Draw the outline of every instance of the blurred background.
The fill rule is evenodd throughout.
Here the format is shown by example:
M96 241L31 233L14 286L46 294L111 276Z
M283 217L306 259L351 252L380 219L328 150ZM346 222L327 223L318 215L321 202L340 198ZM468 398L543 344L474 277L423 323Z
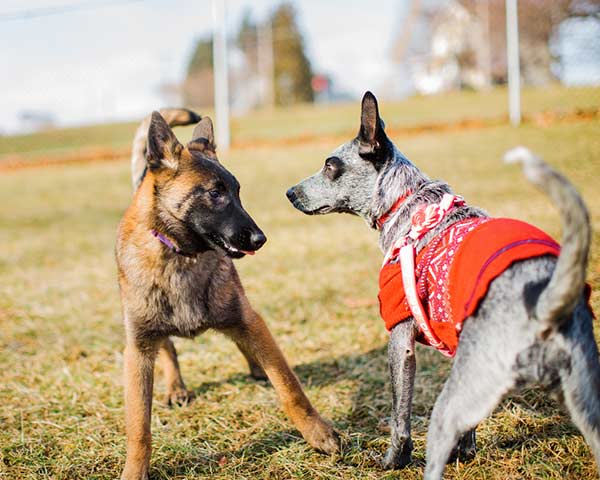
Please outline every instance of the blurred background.
M287 188L320 169L333 148L357 135L361 95L369 89L377 95L388 135L411 160L432 178L442 178L468 201L493 215L525 219L560 239L561 227L555 208L524 179L520 170L499 161L506 150L524 143L571 179L588 205L594 234L588 272L594 310L600 310L600 0L295 0L1 0L0 15L0 366L0 479L118 479L125 454L122 378L123 329L114 253L116 227L132 197L129 158L132 138L141 119L162 106L186 106L216 119L219 160L240 180L242 203L270 239L256 256L235 262L253 307L262 313L315 405L340 431L347 447L338 459L315 454L291 426L268 383L249 380L243 358L229 340L211 331L194 340L175 339L184 378L198 398L186 408L168 408L161 399L166 387L158 376L153 421L152 479L381 479L383 474L372 455L385 453L390 438L380 420L388 416L391 401L386 352L387 337L377 305L378 272L382 256L377 246L377 233L350 215L304 216L285 199ZM533 388L511 397L478 427L479 455L471 462L455 464L446 471L448 479L598 479L593 457L578 431L547 392ZM414 464L385 478L422 480L429 413L451 364L433 350L419 347L413 412ZM176 134L183 143L189 139L193 127L177 127Z
M229 104L232 117L244 115L253 110L307 103L347 102L358 98L367 89L373 90L381 100L398 100L417 95L437 95L460 90L487 91L507 83L506 1L502 0L334 0L326 1L235 0L201 1L179 0L4 0L0 9L0 58L3 65L0 81L0 134L24 133L48 128L138 119L157 107L167 105L186 105L205 110L214 105L213 31L222 27L227 44L226 59ZM521 86L543 88L560 85L569 88L600 86L600 2L596 0L518 0L518 30ZM598 105L600 98L597 88L575 91L583 107ZM215 21L213 8L221 4L225 14Z

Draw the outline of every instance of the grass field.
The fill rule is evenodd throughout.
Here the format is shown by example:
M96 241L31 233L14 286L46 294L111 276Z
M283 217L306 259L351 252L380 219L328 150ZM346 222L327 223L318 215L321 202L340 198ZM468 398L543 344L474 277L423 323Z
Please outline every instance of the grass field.
M276 110L263 110L234 118L231 126L233 143L251 145L265 142L312 139L325 136L346 136L356 133L356 103L327 105L302 105ZM402 102L388 103L385 108L387 128L398 131L407 128L453 123L469 119L484 121L504 121L508 118L506 88L497 88L487 92L461 92L451 93L443 97L443 108L440 108L440 97L414 97ZM65 155L89 151L93 154L100 148L124 149L130 146L132 134L138 123L121 123L105 125L62 129L10 137L0 137L0 158L18 155L20 160L35 161L41 156L59 159ZM534 119L543 112L568 113L580 110L597 110L600 105L600 88L582 87L565 89L559 86L552 86L542 89L523 89L522 113L527 120ZM213 111L200 111L204 114L213 115Z
M350 216L306 217L295 211L283 196L287 187L320 167L326 154L337 145L324 141L284 147L234 149L220 159L240 179L244 204L270 239L258 255L237 262L244 285L256 309L262 313L316 406L331 419L344 438L344 452L334 459L317 454L308 447L279 408L272 387L248 378L243 358L229 341L213 332L192 340L176 340L185 379L198 398L189 406L170 409L163 404L164 385L158 377L152 424L154 436L151 478L286 479L290 478L331 479L422 478L428 417L450 363L434 351L419 347L413 422L415 444L414 463L403 471L386 473L377 468L371 453L384 453L389 439L378 423L389 414L390 398L386 356L386 333L376 307L377 275L381 259L375 236L359 219ZM121 372L123 335L113 253L116 225L131 196L127 158L116 161L0 172L0 410L0 479L111 479L120 475L125 451ZM503 125L475 131L413 135L397 139L398 146L431 176L447 180L471 202L498 216L512 216L532 222L559 237L558 213L522 177L519 169L501 164L501 153L517 144L526 144L568 175L582 193L590 209L595 232L588 279L596 289L591 303L600 312L600 199L597 192L600 169L600 119L560 124L542 128L529 124L518 129ZM594 461L582 437L553 400L542 390L530 389L507 400L478 427L479 453L473 462L448 466L446 474L450 479L597 479ZM334 134L358 128L358 104L339 108L338 117L302 106L308 117L321 119L311 125L299 114L297 124L280 130L266 114L258 115L255 134L247 133L247 139L259 138L272 128L274 136L310 134ZM459 105L465 117L492 110L470 95L437 100L436 108L447 121ZM21 137L0 141L2 153L45 151L46 142L33 135L31 145ZM61 132L46 133L51 151L98 144L98 130L86 138L59 140ZM418 122L435 122L431 99L414 99L408 104ZM132 136L134 125L100 128L109 144L121 145ZM402 104L387 106L381 106L388 125L403 125ZM554 102L557 93L536 99L540 106Z

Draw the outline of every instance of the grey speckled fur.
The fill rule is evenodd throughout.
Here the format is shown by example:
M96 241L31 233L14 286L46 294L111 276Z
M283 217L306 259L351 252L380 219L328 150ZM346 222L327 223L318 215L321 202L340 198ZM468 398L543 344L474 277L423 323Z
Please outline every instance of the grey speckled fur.
M468 456L474 453L474 429L479 422L492 412L506 394L525 385L536 384L559 390L573 421L583 434L600 465L600 366L597 346L593 335L592 314L583 296L590 240L590 229L587 211L578 193L566 179L523 147L508 152L506 161L523 163L526 177L549 195L560 212L563 223L562 251L559 258L545 256L515 263L494 280L474 315L466 319L450 375L433 409L428 435L425 479L441 479L446 462L455 454ZM370 227L375 228L377 219L387 212L399 197L409 194L401 206L382 227L379 243L385 253L396 239L409 233L411 214L422 204L438 202L444 194L452 191L447 183L431 180L404 156L386 136L375 97L368 91L363 98L360 129L356 138L336 149L326 161L322 170L289 189L287 195L296 208L307 214L346 212L362 216ZM381 464L386 468L401 468L411 460L410 416L416 362L414 346L416 334L414 318L397 325L390 334L389 359L392 387L391 444ZM415 246L418 251L446 227L464 218L487 216L481 209L465 206L456 208Z

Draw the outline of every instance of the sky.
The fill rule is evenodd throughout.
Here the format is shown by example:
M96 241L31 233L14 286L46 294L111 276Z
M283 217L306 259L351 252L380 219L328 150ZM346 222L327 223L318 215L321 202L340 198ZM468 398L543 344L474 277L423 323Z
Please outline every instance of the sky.
M54 114L59 124L66 125L137 118L162 105L164 100L158 89L160 84L179 82L183 77L196 39L212 31L211 0L147 0L143 1L105 0L3 0L0 5L0 88L0 132L14 132L20 129L19 113L25 111L46 111ZM357 96L364 90L376 87L380 81L381 73L388 65L388 53L403 2L396 0L372 0L368 2L351 0L301 0L296 2L309 56L315 70L332 73L340 86ZM238 27L244 8L251 5L256 20L264 18L280 1L274 0L227 0L228 30L232 32ZM35 18L13 19L6 14L53 7L90 4L89 8Z
M0 133L17 133L23 130L22 112L50 112L60 126L142 118L149 111L162 107L167 99L160 92L160 85L178 83L183 79L196 40L212 32L211 0L1 0L0 10ZM390 52L394 41L399 34L410 0L295 0L300 26L314 71L331 75L339 89L358 98L367 89L377 92L386 82L395 81ZM589 52L588 45L594 44L598 53L600 34L597 23L588 29L577 26L578 40L564 43L561 48L572 53L571 67L564 76L572 83L580 83L590 74L578 68L577 53ZM228 17L227 30L235 33L246 7L251 7L255 21L264 19L282 0L226 0ZM63 13L41 16L26 15L54 8ZM600 61L593 74L600 80ZM425 3L435 0L419 0Z

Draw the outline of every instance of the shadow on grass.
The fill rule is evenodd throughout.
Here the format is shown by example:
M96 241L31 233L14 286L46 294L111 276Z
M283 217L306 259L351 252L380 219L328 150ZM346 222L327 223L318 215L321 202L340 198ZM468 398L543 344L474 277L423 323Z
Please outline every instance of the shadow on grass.
M387 352L385 345L360 354L346 355L329 359L300 364L293 368L305 388L322 387L350 380L358 386L352 396L352 407L346 416L332 419L340 426L346 429L361 423L367 429L363 433L373 433L376 429L378 421L374 413L384 407L388 416L387 408L389 397L384 391L388 383ZM196 397L200 397L225 384L237 386L258 383L271 387L271 383L266 380L255 380L249 374L237 373L220 380L205 382L193 388ZM370 418L370 422L364 423L365 418Z
M361 464L364 469L365 463L364 458L373 440L390 437L383 427L381 420L390 414L391 398L387 357L387 344L367 352L299 364L294 369L304 387L323 387L349 381L353 381L351 407L342 414L333 415L331 419L346 441L339 462L348 465ZM168 476L182 475L191 471L203 474L214 473L221 468L219 461L225 458L261 459L304 440L296 430L292 428L266 433L254 439L239 449L221 452L201 459L192 457L187 458L164 472ZM413 435L425 435L429 416L449 368L449 363L435 352L421 349L418 356L413 415ZM528 431L496 443L496 447L502 449L517 449L533 439L558 438L565 434L566 423L569 433L577 434L577 430L571 424L566 413L557 424L536 427L534 432ZM254 379L247 374L237 373L221 380L203 383L194 389L196 395L200 396L224 384L241 385L257 382L270 386L268 381ZM527 405L531 402L528 397L534 396L538 410L554 410L558 405L553 400L543 400L544 396L541 389L528 389L506 399L513 403ZM413 466L422 467L425 462L416 455ZM366 461L367 465L377 468L374 461ZM356 460L357 453L362 457L361 461Z
M285 449L303 440L299 433L294 429L285 429L287 430L272 431L256 438L239 449L225 450L207 455L200 452L196 452L177 459L175 463L151 466L151 479L158 478L172 478L192 475L215 475L228 467L232 459L244 459L245 463L249 462L259 464L260 460L270 456L278 451Z
M314 362L299 364L293 368L304 387L321 387L337 383L344 380L363 380L365 376L365 370L370 366L380 374L384 371L387 376L387 346L382 346L362 354L341 356L330 360L318 360ZM235 385L243 385L255 383L270 385L269 380L256 380L246 373L239 372L220 380L205 382L193 388L195 394L200 396L220 387L225 384Z
M248 374L240 373L236 373L223 379L214 381L204 382L193 388L190 387L196 396L196 398L201 397L205 394L210 392L214 389L217 389L226 384L236 386L258 383L263 385L270 386L270 382L267 380L257 380L253 378Z

